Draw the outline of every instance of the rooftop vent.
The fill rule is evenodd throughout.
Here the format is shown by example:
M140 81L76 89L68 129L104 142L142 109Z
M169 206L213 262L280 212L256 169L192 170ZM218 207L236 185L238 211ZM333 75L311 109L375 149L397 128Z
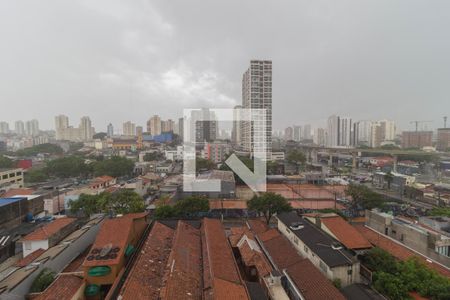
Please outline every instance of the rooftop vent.
M342 249L342 245L338 243L332 243L331 248L334 250L340 250Z
M305 227L304 226L301 222L292 222L289 227L291 228L289 229L295 230L293 231L298 230L299 230Z

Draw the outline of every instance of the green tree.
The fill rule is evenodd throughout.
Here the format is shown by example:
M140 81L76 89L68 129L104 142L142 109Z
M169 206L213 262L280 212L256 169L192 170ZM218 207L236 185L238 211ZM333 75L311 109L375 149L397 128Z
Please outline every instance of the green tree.
M36 293L43 292L55 279L56 273L54 272L48 268L44 268L34 280L32 284L30 289L30 293Z
M14 167L14 163L13 160L9 159L9 158L2 155L0 155L0 168L10 168Z
M121 189L113 194L105 192L95 195L81 194L77 200L70 201L69 204L70 209L74 212L82 210L87 216L97 213L106 213L112 210L116 213L120 214L135 213L145 211L145 203L143 198L133 191L125 189Z
M347 185L346 194L352 197L352 204L351 204L354 209L360 208L365 209L369 209L378 208L383 207L384 201L380 195L370 190L367 186L356 184Z
M174 207L170 205L160 205L162 206L158 206L155 211L154 216L157 219L167 219L177 217L177 213Z
M306 157L304 153L302 151L295 149L291 151L290 151L287 156L287 161L291 163L296 165L297 172L299 172L300 166L304 165L306 161Z
M269 192L263 194L260 196L255 196L250 200L248 201L247 205L250 210L254 210L260 213L262 213L267 223L269 223L273 215L283 212L287 212L293 210L288 200L280 195L273 193Z
M382 272L378 272L375 277L374 286L376 290L387 296L391 299L410 299L407 288L404 284L401 279L394 275L389 273Z
M70 210L73 212L83 211L85 215L89 216L96 213L100 213L102 210L103 205L104 207L103 201L101 197L105 196L101 194L97 195L81 194L77 200L70 200L69 203Z
M191 196L178 201L177 201L174 207L177 216L182 217L187 217L192 216L200 212L208 212L209 210L209 202L207 198L206 197L196 196Z
M40 169L31 169L24 173L24 181L27 183L32 183L43 182L49 179L49 177L47 173L44 170Z
M83 158L78 156L69 156L66 157L55 159L47 162L46 171L49 175L59 177L65 178L81 176L86 176L92 172L89 167L85 162Z
M155 152L146 153L143 158L143 159L145 162L154 161L159 161L164 159L164 155L162 153L158 152L155 151Z
M110 207L112 207L115 212L121 214L142 212L145 211L145 204L144 199L135 192L131 190L126 189L122 189L117 192L113 194L106 194L106 201L103 201L102 206L104 207L104 211Z
M98 132L100 133L96 133L93 137L93 139L100 139L102 140L107 137L107 133L103 132Z
M114 156L109 159L104 160L95 162L93 166L95 176L101 176L106 175L114 177L120 177L132 174L134 167L134 162L126 158L121 157L117 156Z
M398 272L399 268L397 260L390 254L386 251L380 248L376 247L369 250L363 257L362 255L362 260L363 264L373 272L382 271L394 274Z
M197 157L196 160L196 170L197 172L201 170L211 170L216 168L216 164L212 161L207 159L202 159L204 158Z
M32 156L36 155L40 153L55 154L61 154L63 153L63 149L59 146L54 144L47 143L45 144L35 145L35 146L23 149L16 151L16 155L21 156Z

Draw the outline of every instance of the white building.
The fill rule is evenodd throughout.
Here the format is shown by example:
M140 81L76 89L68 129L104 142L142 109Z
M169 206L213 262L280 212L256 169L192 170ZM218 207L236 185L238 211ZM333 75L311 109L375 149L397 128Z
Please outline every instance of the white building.
M26 135L29 136L34 136L39 134L39 124L38 120L34 119L33 120L27 121L26 124L25 128L26 130Z
M242 144L244 151L252 153L252 154L256 152L268 154L270 158L272 139L272 61L268 60L252 60L249 67L243 76L242 85L242 105L244 109L266 109L265 128L265 141L258 141L258 136L262 136L260 132L255 131L256 127L250 122L246 121L243 122L243 133Z
M130 122L132 121L128 121L124 123L123 124L123 135L130 136L135 136L136 134L136 127L135 123Z
M150 134L154 136L156 135L160 135L162 131L161 124L161 119L158 115L154 115L148 120L147 125L147 130Z
M25 134L25 125L23 121L20 120L15 122L15 133L20 136L26 135Z
M352 144L351 134L352 132L352 119L347 117L340 117L339 120L339 145L342 146L351 146Z
M382 141L392 141L395 139L396 135L396 126L394 121L388 120L383 120L379 121L379 122L381 126L382 134Z
M333 115L328 118L327 123L327 135L326 146L329 147L335 147L339 146L340 139L339 136L340 132L339 128L340 120L339 116Z

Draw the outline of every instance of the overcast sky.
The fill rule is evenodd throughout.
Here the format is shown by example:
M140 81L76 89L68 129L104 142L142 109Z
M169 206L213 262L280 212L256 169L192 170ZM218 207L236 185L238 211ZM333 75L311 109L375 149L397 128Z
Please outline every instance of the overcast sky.
M281 129L288 125L309 123L320 124L332 113L357 119L396 119L402 128L413 128L409 120L434 120L428 127L442 127L442 116L450 114L450 1L421 0L326 1L200 0L86 0L82 1L44 0L0 0L0 120L12 122L18 119L39 119L42 128L54 128L54 115L67 114L73 126L78 125L80 116L90 116L97 131L105 131L107 123L111 122L118 128L129 119L142 126L151 115L158 114L163 118L179 118L183 108L210 107L231 107L241 103L241 79L250 59L271 59L273 63L273 109L274 127Z

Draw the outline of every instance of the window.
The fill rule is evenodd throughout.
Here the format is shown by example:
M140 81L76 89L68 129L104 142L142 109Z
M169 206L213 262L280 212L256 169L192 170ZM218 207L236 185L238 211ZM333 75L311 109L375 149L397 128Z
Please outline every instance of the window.
M304 249L304 250L307 254L309 251L309 250L307 246L305 244Z
M298 244L298 239L296 236L294 239L294 242L297 246Z
M328 269L326 264L321 261L320 261L319 265L322 271L327 272L327 268Z

